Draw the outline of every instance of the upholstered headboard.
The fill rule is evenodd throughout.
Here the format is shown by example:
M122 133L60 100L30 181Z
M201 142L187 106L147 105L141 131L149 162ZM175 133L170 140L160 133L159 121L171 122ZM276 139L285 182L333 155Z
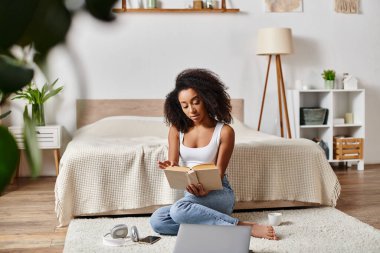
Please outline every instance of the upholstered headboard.
M76 103L77 128L90 124L105 117L126 115L141 116L163 116L163 111L164 99L78 99ZM244 123L244 99L231 99L232 107L232 115Z

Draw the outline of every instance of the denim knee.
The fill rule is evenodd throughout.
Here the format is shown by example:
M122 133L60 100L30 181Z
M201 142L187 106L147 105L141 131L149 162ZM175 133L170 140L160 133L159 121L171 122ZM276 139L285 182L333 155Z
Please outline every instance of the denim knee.
M174 221L178 224L186 223L186 218L188 210L185 210L189 207L190 203L191 202L185 201L178 201L170 207L170 215L173 220Z
M150 224L153 230L157 233L166 233L167 228L163 218L164 217L163 213L161 209L158 209L151 215L150 220Z
M162 207L155 211L150 218L150 224L152 228L156 233L168 235L177 235L179 228L179 224L175 223L171 217L170 216L170 206L165 206L167 207Z
M161 229L162 231L162 226L163 224L158 217L155 211L150 218L150 224L152 228L156 233L160 233Z

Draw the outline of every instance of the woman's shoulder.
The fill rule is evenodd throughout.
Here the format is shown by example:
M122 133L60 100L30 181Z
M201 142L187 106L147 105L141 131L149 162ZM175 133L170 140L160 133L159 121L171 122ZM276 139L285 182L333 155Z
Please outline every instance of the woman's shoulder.
M176 126L172 125L170 125L169 130L170 131L174 131L179 132L178 128Z
M173 125L171 125L169 129L169 135L172 136L179 136L179 130Z
M222 124L221 135L234 135L234 130L231 125L223 123Z

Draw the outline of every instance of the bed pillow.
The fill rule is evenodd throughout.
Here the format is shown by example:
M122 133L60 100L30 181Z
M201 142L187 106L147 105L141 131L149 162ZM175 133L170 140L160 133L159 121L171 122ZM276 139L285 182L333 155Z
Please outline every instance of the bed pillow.
M104 118L81 128L76 131L75 136L80 136L84 135L88 136L107 137L135 137L154 136L163 138L167 138L168 128L165 123L163 117L154 117L132 116L114 116L110 117Z

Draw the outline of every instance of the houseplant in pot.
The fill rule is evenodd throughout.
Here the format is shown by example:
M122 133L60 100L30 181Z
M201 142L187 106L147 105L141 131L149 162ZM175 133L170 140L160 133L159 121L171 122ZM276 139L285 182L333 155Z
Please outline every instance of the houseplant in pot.
M323 71L322 76L325 81L325 89L333 89L334 87L335 78L336 72L334 70L328 69Z
M63 86L54 89L55 84L57 83L58 79L56 79L52 84L45 83L40 91L36 84L32 82L28 84L26 88L22 90L16 92L16 96L11 99L24 99L28 101L28 103L32 105L32 119L36 126L45 126L44 107L44 103L50 98L54 96L60 92L63 88Z

